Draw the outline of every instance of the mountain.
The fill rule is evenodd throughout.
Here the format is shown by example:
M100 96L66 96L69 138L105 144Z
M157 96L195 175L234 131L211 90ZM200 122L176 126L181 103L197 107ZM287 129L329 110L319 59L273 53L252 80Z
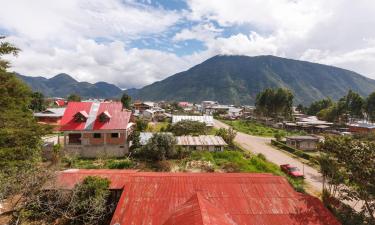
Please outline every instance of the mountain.
M79 82L67 74L61 73L49 79L42 77L31 77L18 74L16 75L25 82L35 91L42 92L45 96L54 97L65 97L69 95L74 93L86 98L107 98L120 97L123 91L115 85L104 82L98 82L93 84L86 82Z
M300 103L306 105L312 102L326 97L330 97L336 100L343 96L351 89L359 93L363 96L375 91L375 80L370 79L351 71L342 69L335 67L314 63L271 56L258 56L254 57L242 56L226 56L220 55L211 58L198 65L195 66L186 71L175 74L163 80L144 87L138 90L135 97L144 100L170 100L199 102L203 100L215 100L225 104L254 104L256 95L258 93L266 88L284 87L289 89L294 93L295 99L295 104Z

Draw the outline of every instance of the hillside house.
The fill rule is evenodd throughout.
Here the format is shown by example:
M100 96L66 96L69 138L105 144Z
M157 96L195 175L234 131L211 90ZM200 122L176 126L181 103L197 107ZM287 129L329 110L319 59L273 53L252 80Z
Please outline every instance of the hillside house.
M292 147L296 149L308 151L313 151L317 150L318 145L319 141L319 138L314 136L289 136L287 137L286 138L286 144L287 146Z
M215 225L287 225L291 224L322 225L339 225L340 223L318 198L295 191L286 178L270 174L254 173L171 173L149 172L138 172L134 170L92 170L72 169L57 173L56 188L68 190L72 189L87 176L97 176L109 179L110 183L109 189L121 195L115 209L110 225L142 225L147 224L162 225Z
M121 157L128 153L128 137L132 130L133 125L130 121L131 111L123 110L121 102L69 102L66 109L63 117L61 121L61 126L60 130L64 132L64 149L66 153L76 154L81 157L92 158L100 156Z
M179 115L172 115L172 124L174 124L184 120L192 121L196 121L201 122L206 124L206 126L212 127L214 124L213 116L203 115L205 116L197 116Z
M58 127L63 116L65 111L65 108L48 108L42 112L34 113L34 117L37 119L38 123L48 124L53 126Z

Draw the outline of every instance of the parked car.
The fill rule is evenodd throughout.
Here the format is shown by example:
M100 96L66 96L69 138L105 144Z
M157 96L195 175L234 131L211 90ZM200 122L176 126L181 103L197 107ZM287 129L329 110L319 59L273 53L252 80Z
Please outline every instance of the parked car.
M304 178L304 176L298 168L289 164L282 164L284 165L280 165L281 170L292 177L297 178Z

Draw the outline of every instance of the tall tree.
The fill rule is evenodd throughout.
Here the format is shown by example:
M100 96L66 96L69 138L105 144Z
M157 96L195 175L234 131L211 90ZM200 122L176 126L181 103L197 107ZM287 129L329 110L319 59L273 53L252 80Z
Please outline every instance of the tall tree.
M131 98L127 93L123 93L122 98L121 96L121 100L123 107L123 108L130 109L131 107Z
M33 110L35 112L39 112L45 110L45 104L44 95L42 93L38 92L33 92L31 96L32 100L31 98L30 109Z
M326 109L332 106L335 103L329 98L325 99L324 99L317 101L313 102L308 108L307 110L307 114L310 115L314 116L319 112L324 109Z
M358 93L354 92L351 90L350 89L348 93L345 97L345 104L347 108L348 114L353 118L363 118L363 112L364 100Z
M80 102L81 101L81 97L79 95L75 94L70 94L72 95L69 95L67 99L69 103L70 102Z
M372 92L367 98L364 106L364 110L366 114L367 119L372 122L375 122L375 92Z
M9 65L7 61L0 58L0 138L0 200L17 193L21 192L25 186L24 182L31 176L28 175L35 167L40 157L40 151L41 137L44 133L43 129L34 119L32 113L29 109L32 91L12 73L5 71ZM0 42L0 56L6 54L17 53L17 48L6 42Z
M287 118L291 118L292 112L293 99L294 97L290 90L281 88L275 89L268 88L262 92L257 94L256 101L256 111L260 114L264 116L276 118L280 116Z

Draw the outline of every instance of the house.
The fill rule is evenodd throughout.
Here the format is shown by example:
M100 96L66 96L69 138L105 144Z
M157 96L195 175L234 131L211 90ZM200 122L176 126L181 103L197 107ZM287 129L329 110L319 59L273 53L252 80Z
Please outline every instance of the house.
M178 102L178 106L182 108L192 107L191 106L193 105L188 102Z
M371 123L366 121L358 121L360 122L352 123L348 124L349 132L356 133L365 133L374 132L375 130L375 123Z
M270 174L252 173L171 173L149 172L138 172L134 170L94 170L73 169L60 172L57 175L55 188L70 190L87 176L97 176L109 179L110 183L109 189L120 196L111 220L110 225L140 225L144 224L161 225L242 225L282 225L291 224L322 225L339 225L340 223L318 198L302 193L296 192L284 177Z
M211 116L206 115L202 116L197 116L179 115L172 115L172 124L174 124L184 120L192 121L196 121L204 123L208 126L212 127L214 124L213 117Z
M227 115L232 118L237 118L242 116L243 115L243 111L245 111L241 108L230 107L228 110L228 111Z
M92 158L100 156L121 157L128 153L128 137L132 130L133 125L130 121L131 111L123 110L121 102L69 102L66 109L63 117L61 120L61 126L60 130L64 133L64 149L66 153L76 154L81 157Z
M54 101L54 104L58 107L64 107L66 105L66 101L63 99L58 99Z
M34 117L36 118L39 123L48 124L56 127L59 126L61 120L64 114L65 110L65 108L48 108L42 112L34 113Z
M223 138L219 136L209 135L200 135L198 136L178 136L176 137L177 143L177 145L182 147L187 150L193 150L206 151L204 150L211 151L223 151L227 144L223 139Z
M206 108L213 108L211 107L216 106L220 104L216 101L202 101L201 103L201 107L202 113L206 114L204 113L206 113Z
M286 145L300 150L312 151L317 150L317 147L319 142L319 138L314 136L290 136L286 137Z
M156 105L152 102L143 102L137 101L133 103L133 109L138 111L139 113L143 113L144 110L145 112L145 110L153 108Z
M157 121L161 118L167 117L164 115L165 111L165 110L159 107L152 107L154 108L144 110L141 115L143 119L154 121L154 120Z
M177 146L180 146L187 150L213 151L223 151L227 144L220 136L206 135L202 135L198 136L176 136L175 139L176 137ZM155 133L149 132L140 132L140 144L142 145L146 145L151 138L152 138ZM173 135L172 133L167 132L163 132L161 133Z

